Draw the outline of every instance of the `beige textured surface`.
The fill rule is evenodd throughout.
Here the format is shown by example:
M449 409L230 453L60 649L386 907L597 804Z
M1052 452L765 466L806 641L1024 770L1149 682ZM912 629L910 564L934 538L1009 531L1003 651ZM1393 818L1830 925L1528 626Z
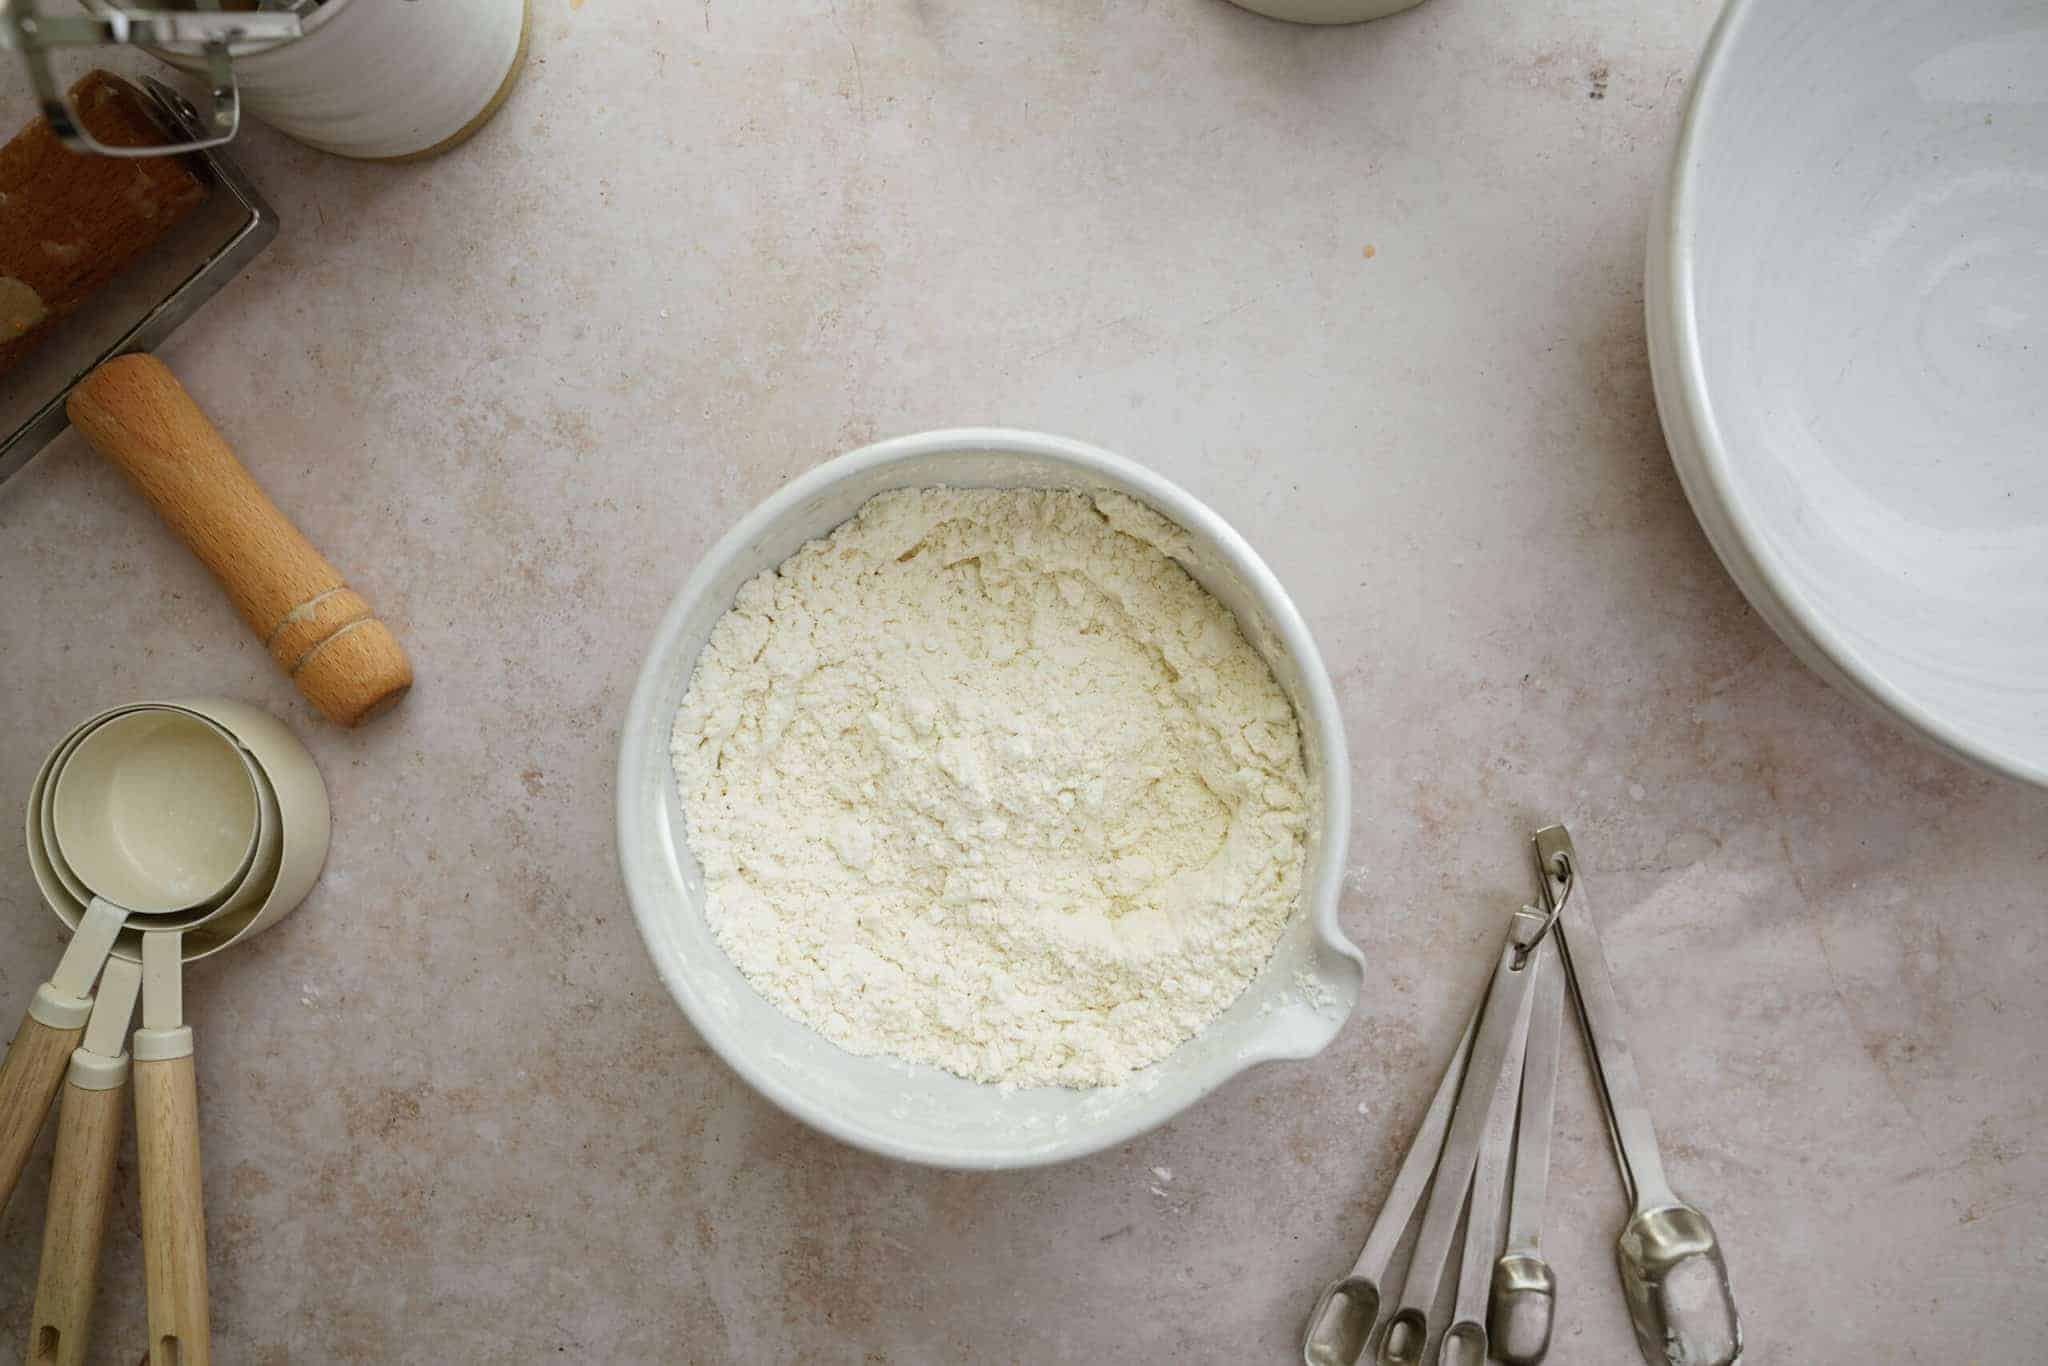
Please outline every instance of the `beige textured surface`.
M167 356L261 479L406 639L421 680L399 711L354 735L317 723L195 565L73 437L0 491L0 646L8 689L0 793L18 803L46 746L81 715L135 697L214 689L268 705L309 738L334 788L335 855L311 903L266 939L194 970L216 1332L221 1361L1038 1362L1284 1360L1315 1287L1347 1265L1480 980L1500 915L1531 889L1522 840L1544 818L1569 818L1606 907L1610 947L1676 1180L1723 1229L1757 1363L2027 1360L2044 1321L2048 996L2041 924L2048 799L1971 775L1862 716L1802 670L1746 608L1696 531L1660 446L1639 333L1642 224L1710 6L1444 0L1359 31L1294 31L1207 0L710 4L549 0L537 13L532 69L496 123L450 157L413 168L345 165L254 132L242 153L286 218L279 244L178 337ZM704 545L788 475L867 437L980 420L1088 437L1158 467L1219 507L1271 561L1317 630L1347 706L1359 796L1346 924L1374 962L1361 1015L1321 1060L1244 1077L1160 1133L1085 1163L1008 1179L895 1168L811 1135L747 1092L693 1037L647 967L612 863L610 805L614 732L646 633ZM1608 1254L1621 1201L1575 1048L1561 1097L1554 1255L1565 1285L1558 1361L1632 1361ZM18 1013L60 945L18 852L0 860L0 1009ZM133 1362L143 1323L131 1146L101 1296L98 1360ZM0 1362L20 1352L43 1208L38 1174L0 1218Z

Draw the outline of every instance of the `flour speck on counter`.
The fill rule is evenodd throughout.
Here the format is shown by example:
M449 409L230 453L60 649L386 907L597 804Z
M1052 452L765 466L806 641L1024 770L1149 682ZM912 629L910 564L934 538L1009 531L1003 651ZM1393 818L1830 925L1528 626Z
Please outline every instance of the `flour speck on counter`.
M708 918L719 942L762 996L855 1054L888 1054L993 1083L1090 1087L1113 1084L1169 1053L1229 1007L1267 960L1301 893L1310 802L1298 724L1287 698L1228 610L1176 564L1186 537L1152 509L1122 496L1061 491L924 489L881 494L833 533L748 583L710 636L674 725L671 747L692 849L706 876Z

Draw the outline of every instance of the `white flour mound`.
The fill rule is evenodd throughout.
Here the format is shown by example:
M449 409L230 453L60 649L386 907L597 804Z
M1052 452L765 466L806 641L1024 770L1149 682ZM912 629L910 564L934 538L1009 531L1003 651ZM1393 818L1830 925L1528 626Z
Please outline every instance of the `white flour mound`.
M1230 613L1168 557L1187 550L1184 532L1124 496L1039 491L927 489L881 494L837 530L746 585L711 635L674 725L671 751L716 938L762 996L855 1054L887 1054L1006 1085L1105 1086L1162 1057L1226 1009L1266 961L1301 892L1309 802L1299 731L1291 706Z

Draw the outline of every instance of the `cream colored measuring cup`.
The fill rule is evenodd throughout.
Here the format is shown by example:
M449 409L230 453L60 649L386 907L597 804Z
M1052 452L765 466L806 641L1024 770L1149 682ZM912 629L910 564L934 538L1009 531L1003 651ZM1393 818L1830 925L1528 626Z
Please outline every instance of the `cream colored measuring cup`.
M227 732L203 718L172 708L150 707L127 712L89 730L62 761L46 799L53 861L90 894L161 923L190 923L219 912L242 891L261 852L263 803L255 766Z
M252 888L259 887L269 871L261 865L263 859L275 857L277 833L273 810L259 810L259 827L238 880L230 888L207 903L176 916L192 922L229 911L228 903L245 904ZM52 872L81 905L89 904L93 896L56 847L55 822L55 783L38 778L37 795L32 794L30 817L32 824L40 816L43 844ZM116 717L138 712L175 710L164 705L144 703L121 708L97 716L77 727L46 761L46 774L60 772L79 745L95 730ZM264 786L254 760L224 728L220 733L230 743L235 745L261 801Z
M150 1294L151 1360L202 1364L210 1356L190 1031L183 1024L179 964L216 953L274 923L303 901L323 866L331 832L325 788L310 756L290 730L257 708L223 699L190 699L106 712L79 728L86 732L130 710L169 710L212 723L252 762L260 805L258 853L244 882L213 908L182 916L135 918L113 944L109 983L118 968L146 979L143 1028L137 1031L133 1071L137 1080L138 1144L143 1166L146 1277ZM97 1259L79 1251L102 1238L105 1203L93 1194L111 1184L111 1146L102 1142L93 1156L67 1154L68 1118L60 1123L59 1146L30 1338L30 1358L47 1341L57 1363L84 1359ZM28 841L31 868L50 908L74 930L84 930L91 910L58 876L36 812L68 747L60 745L39 773L30 797ZM111 1065L82 1049L72 1057L72 1087L105 1086ZM66 1090L65 1112L103 1110L104 1104ZM92 1142L98 1129L82 1122L75 1127L81 1144ZM175 935L144 927L181 923L189 927Z
M154 709L116 715L84 737L47 781L54 785L57 822L66 860L93 895L52 977L39 988L0 1069L0 1203L10 1196L90 1015L92 986L129 915L179 915L232 896L259 838L261 805L254 778L229 736L200 716Z
M230 736L205 719L173 708L144 708L110 719L84 736L53 775L51 851L93 895L76 938L100 942L106 924L118 931L132 915L150 926L203 921L230 907L250 877L262 840L264 803L257 774ZM149 970L165 950L145 954L143 980L145 1028L136 1032L131 1070L137 1115L147 1278L152 1292L152 1356L158 1355L155 1304L162 1297L182 1329L165 1338L171 1358L204 1363L207 1353L182 1350L186 1338L206 1339L202 1210L199 1203L196 1100L189 1033L157 1000L167 995L176 1014L178 935L151 930L146 941L168 938L169 985ZM91 1165L88 1156L60 1147L56 1169L73 1177ZM62 1330L42 1324L35 1335L55 1349L66 1340ZM90 1300L90 1288L78 1287L76 1299ZM168 1278L174 1285L159 1292L158 1280ZM78 1130L74 1141L89 1141L92 1135ZM57 1187L60 1201L71 1188Z
M277 923L302 902L319 877L330 842L330 816L325 786L310 754L290 729L261 709L231 699L189 698L119 707L88 720L80 729L89 729L123 713L147 707L183 710L218 724L251 757L280 809L277 867L271 880L251 889L258 899L188 927L181 951L186 963L215 954ZM26 840L31 871L47 905L74 932L84 924L90 897L78 897L57 874L39 819L27 821ZM139 921L119 935L113 954L140 963ZM38 774L30 796L31 812L37 810L63 747L57 747Z
M194 929L215 920L228 917L265 899L276 878L282 834L282 816L274 789L255 758L226 728L218 728L220 736L233 746L246 769L258 801L257 830L248 857L236 878L206 902L182 911L146 915L136 920L137 927ZM89 905L93 895L65 860L56 838L55 783L49 783L43 800L46 855L54 874L82 905ZM56 763L61 769L66 756L60 755ZM193 714L178 708L178 715ZM148 710L168 710L157 706Z

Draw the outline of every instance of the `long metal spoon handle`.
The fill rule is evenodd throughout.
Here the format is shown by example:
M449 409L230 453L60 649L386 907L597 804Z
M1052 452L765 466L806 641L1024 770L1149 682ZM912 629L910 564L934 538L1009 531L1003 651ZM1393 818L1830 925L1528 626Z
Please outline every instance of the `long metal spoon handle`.
M1560 824L1538 831L1533 841L1547 896L1558 901L1569 884L1571 897L1557 924L1564 960L1579 1008L1579 1015L1632 1205L1637 1211L1674 1203L1641 1082L1623 1031L1622 1013L1593 915L1581 868L1568 831Z
M1485 1342L1490 1353L1505 1366L1538 1366L1547 1356L1554 1326L1557 1278L1540 1251L1540 1229L1547 1196L1554 1105L1567 987L1561 940L1545 943L1538 971L1514 1148L1514 1167L1506 1245L1489 1278Z
M1381 1342L1378 1359L1382 1366L1411 1366L1420 1361L1428 1335L1428 1318L1447 1267L1450 1245L1463 1210L1484 1135L1487 1104L1511 1050L1525 1045L1531 997L1528 987L1535 974L1528 965L1517 971L1515 961L1524 954L1513 934L1503 948L1489 988L1481 1022L1411 1256L1398 1307Z
M1565 969L1554 951L1539 963L1527 1050L1525 1057L1519 1117L1514 1144L1514 1164L1505 1252L1532 1254L1540 1249L1540 1231L1547 1193L1558 1064L1561 1047L1566 986Z
M1324 1289L1309 1317L1301 1355L1306 1366L1355 1366L1378 1328L1385 1280L1400 1242L1421 1203L1444 1138L1484 1008L1483 998L1468 1020L1461 1039L1404 1157L1349 1275Z
M1487 1100L1482 1143L1473 1174L1465 1241L1460 1257L1452 1320L1438 1351L1440 1366L1482 1366L1488 1355L1487 1310L1492 1268L1501 1243L1509 1160L1514 1146L1518 1097L1522 1094L1525 1059L1534 1007L1554 952L1548 942L1541 942L1525 965L1525 974L1536 974L1536 984L1528 989L1523 1019L1518 1021L1497 1080Z
M1351 1274L1377 1282L1383 1278L1422 1198L1451 1120L1452 1111L1479 1026L1482 1007L1474 1011L1373 1224Z

